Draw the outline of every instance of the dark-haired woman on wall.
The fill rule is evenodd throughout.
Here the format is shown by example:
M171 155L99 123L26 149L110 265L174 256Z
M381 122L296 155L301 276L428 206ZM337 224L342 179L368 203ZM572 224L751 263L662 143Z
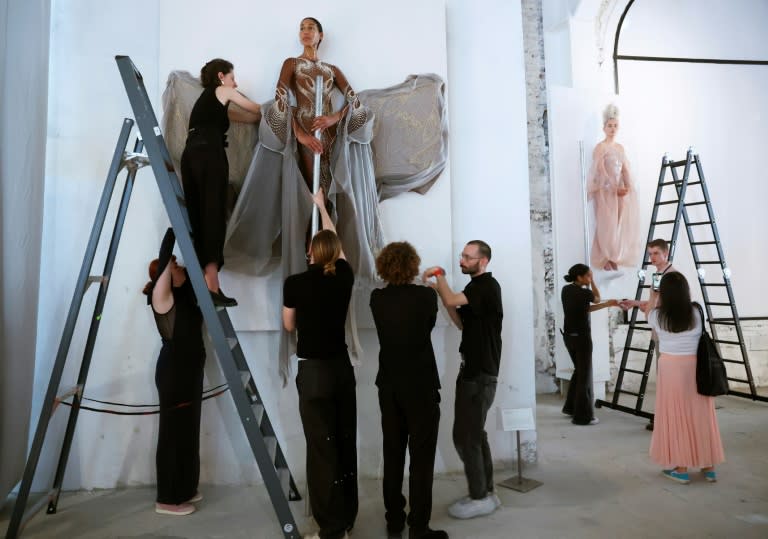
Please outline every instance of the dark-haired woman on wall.
M356 400L355 379L345 339L345 324L354 281L353 271L346 259L332 221L325 207L324 193L321 188L314 196L314 202L319 208L323 229L313 237L310 246L310 265L307 271L287 277L283 291L283 325L288 332L298 332L296 353L299 360L296 381L299 398L299 409L306 441L306 465L309 496L313 515L321 530L312 538L337 539L344 537L354 524L358 509L356 436Z
M660 355L658 363L654 426L650 449L650 457L663 467L663 476L686 485L690 480L687 467L700 468L706 480L712 482L716 481L715 465L724 460L724 453L714 406L714 397L700 395L697 390L696 377L697 349L703 326L703 321L696 307L692 304L688 282L682 273L672 272L663 275L659 289L659 305L647 312L648 324L656 331Z
M261 116L260 105L253 102L238 92L232 63L222 59L214 59L205 64L201 70L201 80L204 90L196 102L190 115L188 137L181 161L181 172L186 205L190 220L196 254L203 269L206 283L215 304L228 307L237 305L235 299L226 297L221 291L218 273L224 262L223 251L226 229L226 204L229 173L229 166L225 150L226 136L230 120L251 123L257 122ZM231 101L245 110L235 110L228 107Z
M564 316L564 324L562 332L565 344L574 366L574 370L569 385L563 413L573 417L572 422L577 425L594 425L600 421L594 417L594 404L592 370L592 352L593 348L591 334L590 313L607 307L618 307L618 300L609 300L601 303L600 293L589 267L583 264L576 264L570 268L568 274L563 277L570 284L563 286L561 294Z
M194 503L203 499L198 490L200 464L199 447L203 376L205 353L202 332L202 316L185 268L177 264L172 252L175 239L173 232L169 227L163 240L158 258L149 264L149 281L142 292L147 295L162 342L162 347L157 361L155 379L159 397L160 407L156 462L157 484L156 513L180 516L195 512Z
M376 258L377 273L388 285L371 293L370 304L380 345L378 374L376 378L381 414L384 465L383 486L386 524L390 537L399 537L406 523L406 500L402 493L404 470L407 446L410 456L409 504L410 512L407 518L410 539L444 539L449 536L443 530L431 530L428 525L431 517L433 474L440 415L440 382L431 339L437 313L437 295L434 289L412 283L419 272L420 258L413 246L406 242L395 242L386 245Z

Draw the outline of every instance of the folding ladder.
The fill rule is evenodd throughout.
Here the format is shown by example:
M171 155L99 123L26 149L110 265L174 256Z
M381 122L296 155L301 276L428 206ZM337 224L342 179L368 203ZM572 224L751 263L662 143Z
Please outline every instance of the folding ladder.
M647 241L660 237L669 238L669 263L673 261L681 219L685 226L694 261L711 332L725 362L731 365L728 369L729 381L747 384L750 392L730 390L730 395L768 402L768 398L757 394L731 283L731 272L726 262L699 156L689 149L685 160L670 162L665 154L662 160ZM637 319L639 309L635 306L632 310L612 401L596 400L596 407L603 406L653 420L654 414L643 410L643 405L654 354L655 342L650 337L651 328L644 322ZM635 297L636 302L647 299L646 293L651 288L646 282L647 268L650 264L644 251ZM628 376L640 376L639 389L635 391L624 389L624 378ZM694 221L689 215L689 209L698 206L706 208L705 219ZM640 356L645 358L642 370L628 367L629 359ZM674 206L674 218L660 218L660 209L666 206ZM634 406L627 406L619 401L624 394L635 398ZM736 338L727 338L722 334L731 327ZM708 272L706 267L719 265L721 269ZM690 173L696 171L697 179L691 180Z
M83 394L116 254L137 170L146 164L151 166L190 278L206 326L248 440L276 514L285 539L298 539L300 535L288 502L301 499L227 311L214 306L194 249L183 194L168 151L143 83L142 77L128 56L117 56L116 61L141 135L132 152L124 151L135 121L124 119L78 278L46 394L7 533L5 538L14 539L19 536L25 523L46 504L48 515L56 511ZM51 416L58 404L71 397L72 401L66 430L52 489L35 504L26 507ZM83 298L91 282L100 284L77 382L73 387L58 391ZM118 175L123 166L128 172L102 275L89 276ZM146 148L147 155L139 153Z

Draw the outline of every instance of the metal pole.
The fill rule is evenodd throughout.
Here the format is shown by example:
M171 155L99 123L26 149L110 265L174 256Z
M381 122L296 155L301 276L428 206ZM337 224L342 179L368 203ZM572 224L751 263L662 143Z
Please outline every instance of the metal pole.
M315 80L315 117L322 116L322 99L323 79L322 75L318 75ZM313 166L313 194L318 192L320 185L320 154L315 152ZM319 231L319 210L316 205L313 205L312 214L311 233L313 237ZM317 140L321 140L321 130L316 128L314 135Z
M517 456L518 480L518 484L522 484L523 477L522 474L522 462L521 449L520 432L518 429L516 432Z
M579 140L580 172L582 192L584 231L584 263L589 264L590 257L589 224L587 188L587 182L585 162L584 144L582 140Z

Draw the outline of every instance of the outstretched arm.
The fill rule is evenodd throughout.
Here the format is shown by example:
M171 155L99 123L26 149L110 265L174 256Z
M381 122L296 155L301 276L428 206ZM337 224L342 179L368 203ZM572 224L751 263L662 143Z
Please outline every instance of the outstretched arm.
M169 226L162 241L158 257L158 276L152 291L152 296L151 300L153 309L157 312L162 314L168 312L173 307L174 303L172 292L172 281L171 268L172 252L175 241L175 235L172 228Z
M466 296L463 292L454 292L450 287L445 277L445 273L444 269L438 266L427 268L423 273L422 278L426 283L431 276L435 278L434 287L438 293L444 306L445 306L451 319L459 329L463 329L463 325L456 307L468 304L468 300Z
M324 190L320 188L317 193L313 194L313 202L318 208L321 219L322 230L329 230L336 233L336 228L326 208ZM339 258L347 260L342 248Z

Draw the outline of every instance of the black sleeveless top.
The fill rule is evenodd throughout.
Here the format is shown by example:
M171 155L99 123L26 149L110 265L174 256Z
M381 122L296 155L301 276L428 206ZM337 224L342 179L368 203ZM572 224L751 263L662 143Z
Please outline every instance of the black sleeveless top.
M202 93L194 105L190 116L189 125L189 139L201 135L207 139L213 141L221 141L226 147L226 133L230 124L227 112L229 103L223 106L216 96L215 87L204 89Z
M156 324L163 341L163 346L171 346L174 353L182 354L186 356L193 356L204 357L205 353L202 332L202 315L197 303L191 283L188 277L180 287L172 287L172 292L174 299L174 306L166 313L158 313L152 308Z

